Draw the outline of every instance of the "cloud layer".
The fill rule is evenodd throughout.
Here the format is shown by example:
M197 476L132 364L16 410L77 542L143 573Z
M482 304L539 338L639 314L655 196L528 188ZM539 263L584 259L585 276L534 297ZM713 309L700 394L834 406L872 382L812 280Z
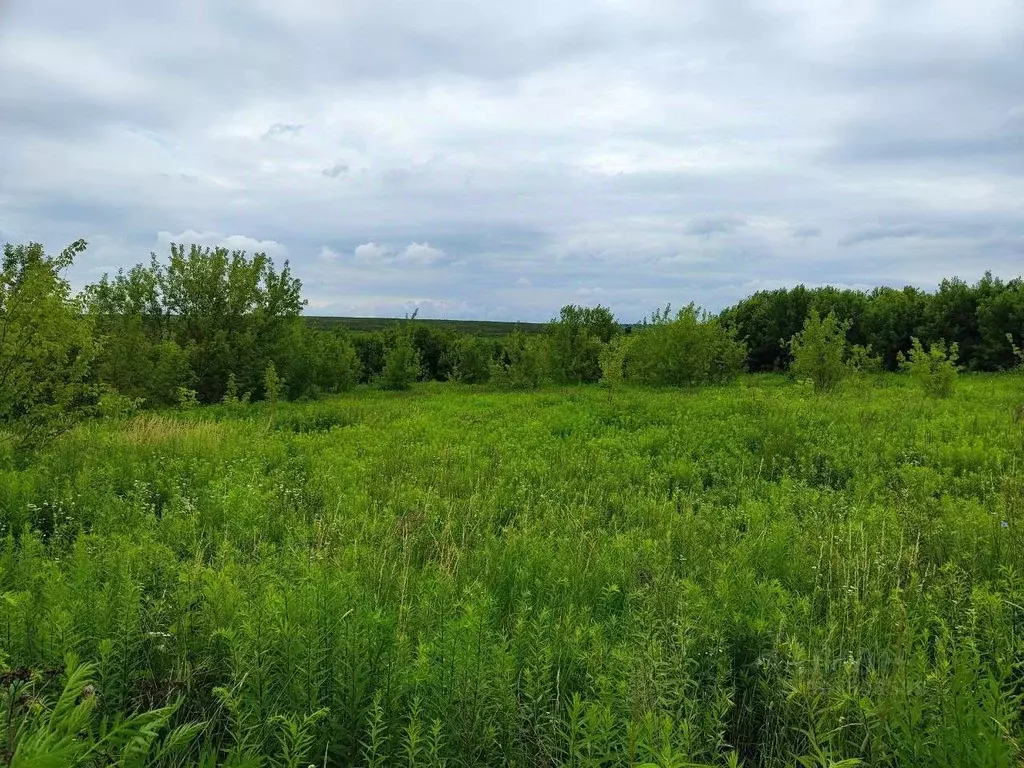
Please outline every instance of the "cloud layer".
M318 313L396 315L419 305L424 316L545 320L566 302L602 302L630 321L669 301L718 308L759 288L804 283L933 285L941 276L1016 275L1024 262L1024 18L1017 0L876 0L852 5L834 0L696 0L583 0L468 3L461 0L349 0L345 3L194 0L160 6L105 0L86 6L61 0L16 1L0 8L0 240L39 240L54 248L84 236L93 246L74 268L76 283L164 250L171 239L265 250L277 259L289 258Z

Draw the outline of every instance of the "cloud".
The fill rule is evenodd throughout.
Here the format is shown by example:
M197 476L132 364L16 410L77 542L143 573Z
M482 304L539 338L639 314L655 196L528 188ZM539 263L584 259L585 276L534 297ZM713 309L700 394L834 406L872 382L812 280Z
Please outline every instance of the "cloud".
M111 0L86 5L57 0L8 5L0 45L5 107L0 125L0 231L10 240L38 240L55 250L81 236L93 244L71 273L77 286L104 270L145 260L156 239L160 251L173 238L284 255L325 312L400 313L414 299L432 311L523 320L548 318L584 288L603 287L601 301L629 321L669 301L719 308L745 295L753 285L905 283L934 285L942 275L1019 274L1024 200L1024 15L1013 0L846 4L833 0L754 3L735 0L476 3L358 0L332 5L315 0L183 3L129 7Z
M279 123L275 123L268 128L264 135L264 139L271 139L277 137L290 136L294 136L300 133L305 126L301 124Z
M283 245L272 240L262 240L243 235L225 235L209 232L197 232L193 230L188 230L175 234L165 231L157 232L157 253L165 253L171 244L194 244L207 247L246 251L250 254L257 253L265 253L271 256L287 256L287 250Z
M795 226L790 230L793 237L800 239L804 239L818 237L822 236L822 230L819 226Z
M338 162L320 171L322 175L329 178L335 178L348 174L350 169L347 163Z
M709 236L715 234L730 234L746 224L742 218L730 215L722 215L720 216L704 216L693 219L686 226L684 230L686 234L698 236Z

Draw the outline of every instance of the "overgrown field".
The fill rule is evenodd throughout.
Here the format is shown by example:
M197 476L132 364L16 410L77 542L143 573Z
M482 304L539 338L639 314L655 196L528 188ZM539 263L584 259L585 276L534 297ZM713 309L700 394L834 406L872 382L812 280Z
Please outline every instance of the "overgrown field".
M68 653L93 664L96 715L126 713L181 701L172 722L204 722L198 742L166 753L166 764L424 766L597 766L715 764L826 766L853 757L872 765L1019 766L1024 668L1024 418L1024 379L995 374L963 377L952 399L928 399L897 374L857 382L826 398L780 378L747 376L733 385L684 391L584 388L505 394L426 384L400 395L368 390L313 404L218 406L87 425L61 438L29 467L0 472L2 615L6 745L46 725L32 710L60 693Z

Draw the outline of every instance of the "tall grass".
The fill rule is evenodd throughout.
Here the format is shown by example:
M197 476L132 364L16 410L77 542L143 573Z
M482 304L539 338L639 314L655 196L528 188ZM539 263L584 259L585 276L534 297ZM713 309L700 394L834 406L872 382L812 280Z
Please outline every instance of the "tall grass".
M7 756L55 731L46 713L90 701L74 734L146 717L151 733L131 764L116 749L96 760L126 765L597 766L768 765L1019 765L1024 651L1024 424L1013 416L1022 387L1013 376L966 376L951 399L930 399L897 376L821 398L771 377L747 377L732 386L683 392L585 389L495 394L424 387L400 395L369 391L315 404L211 408L88 426L68 435L27 469L0 469L0 638ZM183 723L199 734L181 744Z

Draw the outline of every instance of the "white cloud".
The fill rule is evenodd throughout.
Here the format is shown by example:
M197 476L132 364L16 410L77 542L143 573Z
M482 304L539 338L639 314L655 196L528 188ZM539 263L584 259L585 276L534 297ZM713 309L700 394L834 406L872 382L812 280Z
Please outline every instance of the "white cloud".
M130 7L106 0L87 5L56 0L7 4L0 50L5 109L0 124L0 227L3 239L38 240L55 249L81 236L96 244L75 266L76 285L103 269L145 260L157 231L159 251L173 239L291 256L294 271L329 311L395 312L416 296L438 311L545 320L583 287L603 286L602 301L624 315L639 315L669 300L717 308L742 296L753 279L769 284L934 281L950 270L971 279L989 268L1004 277L1019 273L1024 191L1019 72L1024 70L1024 17L1016 0L845 4L838 0L732 3L719 0L483 3L294 0L285 7L264 0L242 5L221 0Z
M171 243L182 244L195 244L214 248L221 247L231 250L240 250L247 251L250 255L254 253L264 253L273 257L287 255L287 249L281 244L273 240L262 240L243 235L226 235L210 232L197 232L193 230L187 230L177 234L166 231L160 231L157 235L157 249L159 254L166 251Z

